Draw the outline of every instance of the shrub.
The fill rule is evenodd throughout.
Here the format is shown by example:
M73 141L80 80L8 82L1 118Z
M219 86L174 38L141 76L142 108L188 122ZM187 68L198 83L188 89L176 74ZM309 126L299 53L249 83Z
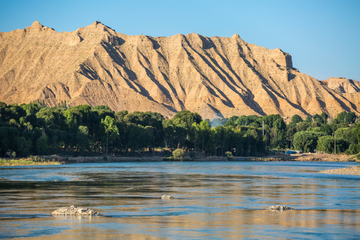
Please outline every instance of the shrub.
M234 159L234 157L230 151L226 151L228 152L225 152L226 156L229 161Z
M196 155L196 152L194 151L193 151L189 152L189 154L190 158L194 159Z
M348 154L354 155L359 153L360 151L360 145L356 144L350 144L349 149L347 151Z
M181 149L177 149L172 152L174 153L172 153L174 158L177 159L183 159L185 155L184 151Z

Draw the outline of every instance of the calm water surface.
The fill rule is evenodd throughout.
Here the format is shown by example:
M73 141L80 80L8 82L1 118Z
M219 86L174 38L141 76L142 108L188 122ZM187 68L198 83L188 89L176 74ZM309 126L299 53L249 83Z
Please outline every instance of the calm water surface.
M336 175L319 174L320 170L344 167L355 164L345 163L276 162L163 162L159 163L130 163L78 164L55 166L0 167L0 239L169 239L352 239L360 239L360 189L359 176ZM90 217L51 216L51 212L58 208L71 205L85 206L101 212L104 216ZM271 205L280 205L292 206L295 210L280 212L262 210ZM174 196L173 200L160 200L162 194Z

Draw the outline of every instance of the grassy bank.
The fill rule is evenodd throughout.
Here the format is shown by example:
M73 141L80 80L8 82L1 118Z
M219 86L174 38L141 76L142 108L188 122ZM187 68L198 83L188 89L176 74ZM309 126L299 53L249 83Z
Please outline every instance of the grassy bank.
M59 165L63 163L58 161L53 161L39 158L33 159L35 158L21 158L19 159L0 159L0 166L19 166L38 165Z

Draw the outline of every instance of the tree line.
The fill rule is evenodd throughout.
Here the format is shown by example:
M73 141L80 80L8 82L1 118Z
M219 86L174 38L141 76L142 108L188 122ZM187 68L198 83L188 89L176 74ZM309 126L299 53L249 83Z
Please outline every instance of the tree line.
M55 107L46 107L39 103L21 104L6 104L0 101L0 155L3 156L10 149L16 152L17 156L56 154L114 154L134 156L137 152L154 152L155 148L166 148L172 151L179 148L189 151L201 151L209 155L224 156L226 152L231 152L234 156L265 155L268 149L279 148L294 148L304 151L312 151L316 149L326 152L330 151L330 144L334 134L337 142L337 152L349 151L353 152L359 150L360 130L355 123L355 114L345 112L338 115L333 122L328 123L326 113L308 118L304 120L298 115L293 116L290 123L286 124L280 115L256 116L234 116L228 119L218 119L223 125L216 126L216 121L203 120L199 114L184 110L179 112L171 119L165 119L161 114L154 112L130 112L126 111L114 112L107 106L95 106L81 105L67 108L65 103Z

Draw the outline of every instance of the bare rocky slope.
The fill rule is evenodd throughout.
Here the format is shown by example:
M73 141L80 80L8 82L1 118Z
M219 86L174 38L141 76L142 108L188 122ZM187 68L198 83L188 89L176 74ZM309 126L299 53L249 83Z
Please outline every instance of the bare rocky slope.
M203 118L228 117L235 115L258 115L279 114L285 117L290 117L296 114L303 116L326 112L335 114L342 111L352 111L359 115L358 107L360 102L359 83L354 84L353 88L343 86L344 91L339 91L335 80L320 81L293 68L291 56L279 49L270 50L244 41L236 34L230 38L220 37L206 37L194 33L185 35L178 34L170 37L131 36L119 33L99 22L90 25L72 32L58 32L35 21L31 26L24 29L0 34L0 101L8 103L27 103L37 100L43 101L49 106L54 106L64 100L70 106L82 104L97 105L107 105L115 111L123 110L136 111L152 111L159 112L167 117L171 117L177 112L185 109L199 113Z
M340 93L355 93L360 92L360 82L358 81L353 80L341 77L335 78L336 77L332 77L325 80L323 80L322 83L324 83L330 88Z

